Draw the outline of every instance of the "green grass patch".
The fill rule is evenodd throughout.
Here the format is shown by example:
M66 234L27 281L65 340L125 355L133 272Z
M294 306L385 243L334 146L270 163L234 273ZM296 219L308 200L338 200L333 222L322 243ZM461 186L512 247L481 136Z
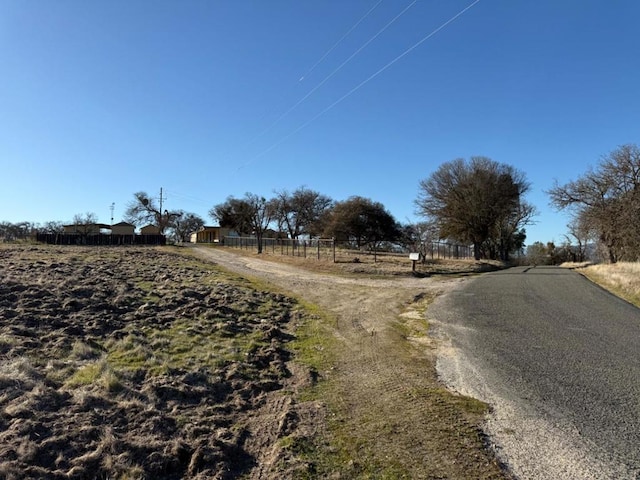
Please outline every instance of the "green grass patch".
M116 392L122 389L123 387L119 376L104 358L97 361L86 364L77 369L69 379L64 383L68 387L76 387L97 385L109 392Z
M166 329L158 329L148 328L136 335L130 335L121 340L107 342L105 346L109 363L117 369L132 371L143 369L154 375L162 374L171 369L184 369L188 370L208 367L213 370L229 362L244 360L249 353L266 344L262 339L262 332L252 332L248 334L227 335L217 329L193 329L191 321L179 320Z

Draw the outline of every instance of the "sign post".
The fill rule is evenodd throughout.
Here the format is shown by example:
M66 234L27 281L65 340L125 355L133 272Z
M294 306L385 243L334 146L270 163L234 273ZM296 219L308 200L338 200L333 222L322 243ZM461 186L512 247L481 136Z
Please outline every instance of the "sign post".
M418 252L413 252L409 254L409 259L412 260L412 272L415 272L416 268L416 263L420 258L420 253Z

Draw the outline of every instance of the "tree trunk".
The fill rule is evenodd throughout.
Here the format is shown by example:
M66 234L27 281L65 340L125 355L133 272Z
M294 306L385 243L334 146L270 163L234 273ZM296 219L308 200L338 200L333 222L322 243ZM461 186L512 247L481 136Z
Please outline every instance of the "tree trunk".
M263 249L262 241L263 235L261 234L256 234L257 244L257 253L260 254L262 253Z
M474 253L474 257L476 261L481 259L481 253L480 248L481 244L477 242L475 242L473 243Z

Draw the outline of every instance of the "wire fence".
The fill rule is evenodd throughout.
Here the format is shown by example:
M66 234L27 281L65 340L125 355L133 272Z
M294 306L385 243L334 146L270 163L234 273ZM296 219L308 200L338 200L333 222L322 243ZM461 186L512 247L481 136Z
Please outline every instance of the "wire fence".
M474 251L473 246L454 244L442 242L430 242L422 245L418 253L420 253L424 259L465 259L474 258Z
M262 238L262 249L263 253L306 258L314 258L320 260L329 260L335 263L348 262L371 261L376 262L390 257L403 258L408 256L411 250L386 242L387 248L378 248L368 247L358 248L347 242L340 242L333 239L308 239L304 240L283 238ZM447 259L465 259L474 258L474 247L444 242L424 242L415 252L420 254L421 261ZM224 237L221 244L226 247L258 251L258 240L254 237Z
M262 248L263 252L268 253L305 258L328 259L335 259L335 241L332 239L310 239L306 240L277 238L262 238ZM257 250L258 244L257 238L253 237L224 237L222 244L226 247L237 248L249 250Z

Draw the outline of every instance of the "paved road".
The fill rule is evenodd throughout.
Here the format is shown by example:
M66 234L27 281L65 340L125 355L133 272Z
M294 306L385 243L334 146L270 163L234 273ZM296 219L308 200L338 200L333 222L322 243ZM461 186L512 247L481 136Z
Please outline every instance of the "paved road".
M571 270L549 267L524 268L519 267L482 276L467 283L455 292L441 298L428 312L435 334L444 344L437 367L443 379L458 391L486 401L495 407L486 427L500 455L521 479L573 478L640 478L640 310L606 292Z

